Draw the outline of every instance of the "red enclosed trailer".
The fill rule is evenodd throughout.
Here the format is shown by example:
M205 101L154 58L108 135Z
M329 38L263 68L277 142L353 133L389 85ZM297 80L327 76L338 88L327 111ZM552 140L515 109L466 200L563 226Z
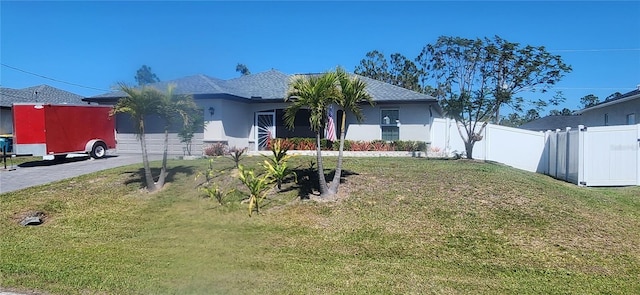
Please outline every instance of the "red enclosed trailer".
M23 154L29 154L35 156L63 156L74 153L87 153L94 158L100 158L105 156L107 149L112 149L116 147L115 130L115 117L110 115L112 107L106 106L82 105L63 105L28 103L15 103L13 107L13 135L14 153L18 155Z

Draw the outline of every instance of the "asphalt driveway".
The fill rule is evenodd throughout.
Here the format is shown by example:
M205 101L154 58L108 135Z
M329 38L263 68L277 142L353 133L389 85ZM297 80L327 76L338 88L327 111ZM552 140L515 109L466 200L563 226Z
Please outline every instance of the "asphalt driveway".
M29 187L48 183L98 171L142 162L142 156L139 154L123 154L121 155L111 155L101 159L93 159L86 156L70 158L68 158L61 162L47 161L42 161L28 162L14 167L16 170L8 170L0 169L0 194L22 189ZM162 155L149 155L150 160L160 160Z

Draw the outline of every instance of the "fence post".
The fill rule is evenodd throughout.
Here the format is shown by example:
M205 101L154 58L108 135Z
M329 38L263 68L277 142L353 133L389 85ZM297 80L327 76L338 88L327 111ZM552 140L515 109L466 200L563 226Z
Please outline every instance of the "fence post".
M585 172L584 168L585 164L584 161L588 160L584 156L585 152L584 150L586 146L585 141L586 141L585 136L587 136L587 128L583 125L578 125L578 177L577 182L578 180L578 186L586 186L587 182L585 178Z
M560 151L560 129L556 129L555 136L556 134L556 152L555 159L554 163L556 167L554 174L553 172L553 176L555 179L559 179L558 174L558 151Z
M569 133L571 129L571 127L566 127L565 132L566 140L565 161L564 166L565 164L565 178L564 176L565 181L569 182L569 178L570 158L570 138Z
M483 138L484 141L485 139L484 146L484 152L483 159L484 161L491 160L490 158L489 151L490 153L489 146L490 144L489 139L490 141L489 134L490 134L489 129L492 128L492 124L489 123L483 131L484 134L482 134Z
M547 157L543 159L545 163L545 164L542 170L545 175L550 175L550 159L551 155L550 146L550 138L549 140L551 130L549 130L543 132L544 134L543 139L542 139L544 144L543 151L543 157Z
M636 125L637 135L637 145L638 143L637 160L636 167L637 173L637 178L636 185L640 186L640 124L638 124Z
M449 142L450 136L450 120L449 118L445 118L444 125L444 151L447 156L447 158L450 154L450 140Z

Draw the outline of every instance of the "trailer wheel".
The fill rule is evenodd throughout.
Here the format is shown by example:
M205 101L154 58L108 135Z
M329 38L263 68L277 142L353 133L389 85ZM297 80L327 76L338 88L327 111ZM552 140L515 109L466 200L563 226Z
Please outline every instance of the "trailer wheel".
M105 144L101 142L96 142L93 146L91 150L90 155L93 158L98 159L104 157L107 149Z

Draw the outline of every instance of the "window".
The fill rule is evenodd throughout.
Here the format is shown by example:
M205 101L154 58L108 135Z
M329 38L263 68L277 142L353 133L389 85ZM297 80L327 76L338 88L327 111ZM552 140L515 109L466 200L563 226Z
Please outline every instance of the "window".
M608 126L609 125L609 121L608 114L605 113L604 116L604 126Z
M396 109L384 109L382 110L381 111L381 125L391 125L396 126L398 121L399 121L399 111Z
M381 112L381 120L382 140L387 141L395 141L399 140L399 111L396 109L382 109Z
M631 113L626 116L627 121L627 125L632 125L636 124L635 115L635 113Z

